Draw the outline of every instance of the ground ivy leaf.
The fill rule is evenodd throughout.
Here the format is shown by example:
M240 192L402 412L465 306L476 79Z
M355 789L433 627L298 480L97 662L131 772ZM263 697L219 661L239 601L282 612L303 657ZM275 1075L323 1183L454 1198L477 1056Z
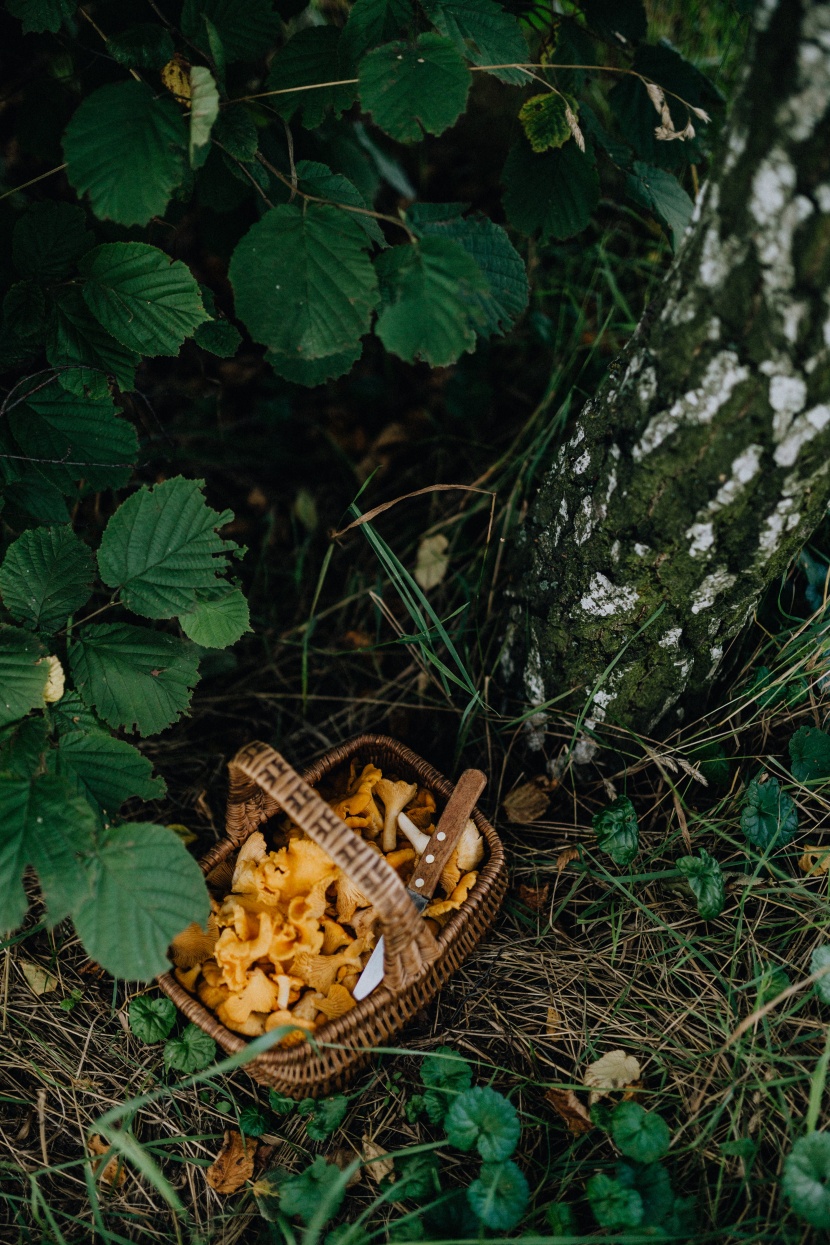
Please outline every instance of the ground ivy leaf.
M646 1164L617 1163L616 1179L622 1186L636 1189L640 1195L643 1207L643 1217L641 1222L643 1226L659 1226L665 1223L671 1213L675 1200L668 1171L659 1161Z
M248 604L240 589L232 589L224 594L212 596L208 599L198 599L194 609L180 615L179 621L186 635L195 642L207 648L223 649L235 643L242 635L251 630Z
M517 18L492 0L422 0L422 6L440 34L452 39L463 55L477 65L523 65L530 60L528 45ZM504 83L526 86L532 80L527 71L507 68L487 70Z
M440 1046L424 1058L421 1065L421 1079L426 1088L460 1092L470 1089L473 1073L471 1065L454 1048L447 1046Z
M191 101L188 151L191 168L200 168L207 156L212 130L219 112L219 95L215 80L209 69L202 66L192 66L190 73Z
M298 1113L305 1118L307 1134L312 1140L321 1141L333 1134L342 1124L348 1109L348 1099L344 1094L325 1099L305 1099L299 1103Z
M322 1202L330 1203L330 1217L336 1214L345 1194L345 1187L342 1183L342 1171L334 1164L329 1163L319 1154L310 1166L303 1171L286 1179L280 1186L280 1210L287 1216L297 1215L308 1225Z
M128 1012L130 1031L142 1042L151 1044L163 1041L171 1031L176 1021L177 1011L174 1003L166 997L154 997L147 995L142 995L130 1000Z
M476 1215L488 1228L498 1231L507 1231L516 1226L523 1214L529 1199L528 1183L521 1169L512 1161L496 1163L483 1163L478 1177L467 1189L467 1199L471 1208Z
M627 1227L636 1227L642 1222L644 1210L641 1196L637 1190L626 1186L602 1173L598 1173L587 1180L586 1191L591 1209L597 1221L601 1226L610 1228Z
M785 1161L781 1182L784 1193L795 1211L811 1225L820 1229L830 1228L830 1134L824 1131L816 1131L799 1138Z
M181 29L186 37L193 40L203 51L212 53L209 35L212 27L221 42L227 61L256 60L266 52L279 37L281 22L270 0L245 0L245 5L240 5L238 0L185 0L182 12Z
M116 813L127 799L135 797L145 800L161 798L167 791L162 777L154 777L152 763L127 741L115 738L99 730L88 733L82 730L61 734L57 748L49 757L54 758L55 772L77 787L92 803L111 813Z
M592 823L598 838L600 848L608 854L614 863L620 866L627 866L634 859L639 849L638 821L636 811L630 799L626 796L620 796L609 805L593 816Z
M616 1106L611 1117L611 1132L618 1149L627 1157L644 1164L660 1161L668 1151L671 1135L668 1125L658 1113L647 1111L637 1103L630 1101L623 1101Z
M665 170L636 160L627 179L628 192L636 201L654 213L667 228L669 232L673 250L677 249L680 240L691 220L694 204L675 176Z
M91 552L75 535L69 525L57 527L39 527L25 532L9 546L0 571L0 595L5 606L15 619L46 632L53 631L90 598L94 576L94 564Z
M475 1145L485 1162L499 1163L509 1158L514 1151L519 1139L521 1128L515 1108L503 1095L487 1087L474 1087L461 1092L450 1105L444 1123L449 1143L467 1152Z
M788 746L793 777L799 782L815 784L830 777L830 735L815 727L801 726L790 738Z
M294 204L278 205L255 224L237 245L228 271L234 289L237 312L254 339L276 351L304 360L319 359L353 349L369 327L371 314L378 302L377 280L364 250L369 244L365 233L349 214L325 205L310 204L304 211Z
M414 8L411 0L356 0L350 10L348 20L341 36L340 49L341 63L352 75L367 50L395 39L395 37L409 32L414 23Z
M143 735L157 734L178 719L188 708L192 691L198 679L198 650L188 641L129 623L85 625L79 629L70 648L69 658L74 680L84 699L110 726L136 730Z
M94 245L94 236L86 227L86 216L82 208L76 205L46 200L31 205L16 221L12 235L12 254L15 266L22 275L45 281L57 280L67 275L80 257Z
M118 507L109 520L98 551L98 566L102 581L110 587L119 589L123 603L134 612L150 618L166 618L195 609L200 591L207 592L219 583L218 577L227 569L227 560L234 546L219 535L217 530L233 518L231 511L217 512L207 505L202 490L205 482L176 476L154 486L144 485Z
M173 100L166 96L157 96L147 84L129 79L98 88L85 98L72 117L64 135L63 146L68 179L79 195L88 194L95 216L125 225L147 225L153 216L163 215L174 190L184 178L187 135L184 119Z
M790 842L798 826L798 810L792 798L782 789L776 777L769 777L763 782L756 778L750 781L744 794L741 818L741 829L751 843L762 851L774 846L781 848Z
M576 116L578 105L572 97L563 95L558 92L546 92L530 97L523 105L519 113L519 118L526 136L534 152L540 153L550 149L560 148L571 138L572 132L567 117L568 109Z
M441 1189L439 1170L436 1156L431 1153L418 1153L410 1155L403 1155L394 1159L395 1168L399 1178L398 1187L401 1193L401 1197L418 1202L432 1202Z
M126 980L147 980L170 969L166 950L174 937L194 921L204 926L209 912L208 896L199 866L175 834L163 826L135 822L105 831L91 859L91 894L72 909L73 921L87 953L111 974Z
M586 227L599 200L599 181L592 157L581 152L575 143L568 143L561 149L535 154L526 140L522 139L510 150L502 176L505 189L503 200L508 219L515 228L527 235L539 233L543 240L570 238Z
M334 26L315 26L298 31L277 54L272 62L267 81L267 90L287 92L270 98L270 105L288 121L296 112L300 112L303 126L308 129L317 129L330 109L337 118L354 103L357 92L355 84L323 85L314 90L290 90L313 83L337 83L350 76L343 71L339 56L340 33Z
M48 665L43 659L45 651L39 640L29 632L19 628L0 627L0 728L23 717L32 709L45 707L43 696L48 675Z
M391 137L402 142L417 142L425 133L440 134L454 123L465 109L472 76L452 40L427 32L413 42L392 42L369 52L359 64L358 87L362 106L371 113L376 125Z
M198 1072L209 1066L216 1057L216 1042L196 1024L190 1022L179 1036L169 1039L165 1045L163 1056L165 1066L186 1074Z
M725 902L725 889L723 875L719 862L701 847L699 857L691 856L682 857L676 862L678 868L687 879L690 887L697 900L699 914L704 919L714 919L722 912Z
M258 1138L266 1132L268 1127L268 1121L266 1113L258 1106L251 1105L244 1108L239 1114L239 1124L240 1130L244 1135Z
M209 318L204 309L198 284L189 269L180 261L173 261L162 250L144 243L105 243L84 256L79 267L87 280L83 292L87 305L102 325L126 347L144 355L174 355L197 326Z
M471 313L471 301L474 296L489 294L487 281L478 265L459 243L445 237L427 236L415 243L392 248L379 256L376 265L385 301L376 323L376 333L387 349L410 363L420 358L434 366L445 366L457 360L461 354L474 348L477 335Z

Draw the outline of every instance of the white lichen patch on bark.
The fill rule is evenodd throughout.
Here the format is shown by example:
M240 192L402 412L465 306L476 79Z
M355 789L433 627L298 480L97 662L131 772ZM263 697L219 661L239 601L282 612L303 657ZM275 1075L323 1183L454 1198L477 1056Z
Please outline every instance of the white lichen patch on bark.
M670 648L677 647L682 634L682 627L675 627L668 630L658 641L659 646L663 648Z
M712 514L728 506L738 498L748 483L759 473L762 450L761 445L751 444L731 462L731 477L721 486L706 508L706 513Z
M586 450L577 460L574 464L573 468L574 474L578 475L583 474L590 464L590 453Z
M794 419L786 436L777 446L774 455L775 463L782 468L794 465L803 446L813 439L826 428L830 420L830 405L820 404Z
M624 585L614 585L602 572L596 572L591 580L586 593L579 602L581 608L585 613L600 617L607 617L628 612L633 608L639 598L638 594L634 588Z
M691 613L695 615L706 609L711 608L719 594L733 586L737 580L737 576L728 571L725 567L721 567L705 577L692 598Z
M736 387L750 377L749 369L741 364L736 353L730 349L717 354L709 363L699 385L682 396L668 410L655 415L648 424L639 443L633 448L632 455L635 462L639 462L661 445L663 441L682 426L689 424L704 425L710 423L729 400Z
M688 552L692 558L696 558L708 552L713 548L715 541L713 522L697 522L689 527L686 532L686 537L691 541Z
M809 138L825 113L830 95L830 35L830 4L809 3L802 26L802 39L798 51L798 90L779 109L775 122L797 142L802 142Z

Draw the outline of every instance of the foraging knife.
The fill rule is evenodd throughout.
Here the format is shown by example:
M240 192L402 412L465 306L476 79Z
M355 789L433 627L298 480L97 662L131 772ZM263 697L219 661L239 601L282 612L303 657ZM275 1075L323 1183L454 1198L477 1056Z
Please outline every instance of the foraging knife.
M451 795L425 850L415 864L407 892L418 911L423 912L431 899L446 866L462 835L477 800L486 785L486 776L480 770L468 769L462 773ZM381 935L353 990L353 996L358 1002L369 995L384 979L384 940ZM405 812L398 817L406 817Z

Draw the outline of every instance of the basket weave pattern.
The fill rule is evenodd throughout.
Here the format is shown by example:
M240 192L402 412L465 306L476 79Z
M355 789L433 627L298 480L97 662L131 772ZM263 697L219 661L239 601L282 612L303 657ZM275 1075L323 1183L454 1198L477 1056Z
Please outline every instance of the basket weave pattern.
M210 886L212 874L226 874L233 857L249 835L282 810L327 852L375 906L385 939L385 973L383 983L351 1010L315 1030L319 1055L306 1043L286 1049L275 1047L244 1065L254 1079L294 1098L323 1096L339 1089L371 1056L371 1047L384 1044L421 1008L428 1003L469 954L496 917L507 882L503 849L495 830L476 808L471 815L487 846L487 859L467 900L436 937L416 911L396 873L309 788L354 758L359 764L374 763L384 771L429 788L438 798L448 799L454 786L422 758L389 736L364 734L330 750L298 776L275 750L258 741L244 747L231 762L226 837L199 862ZM159 978L160 987L190 1020L201 1026L229 1055L244 1050L248 1041L225 1026L169 973Z

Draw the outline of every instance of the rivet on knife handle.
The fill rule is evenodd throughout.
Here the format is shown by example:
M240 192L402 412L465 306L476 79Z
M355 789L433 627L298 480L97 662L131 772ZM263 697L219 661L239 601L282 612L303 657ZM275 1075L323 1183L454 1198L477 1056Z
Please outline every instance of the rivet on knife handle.
M416 862L408 888L426 897L431 897L470 817L471 812L487 781L484 773L474 768L463 772L450 797L427 847L421 857Z

